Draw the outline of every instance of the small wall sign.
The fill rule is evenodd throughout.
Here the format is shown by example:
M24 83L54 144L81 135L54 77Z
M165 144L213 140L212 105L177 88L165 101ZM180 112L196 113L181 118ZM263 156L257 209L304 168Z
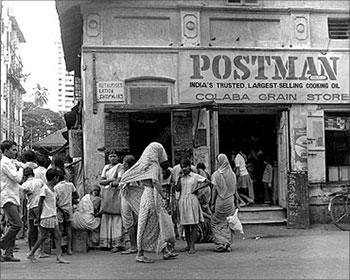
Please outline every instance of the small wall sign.
M97 82L97 102L101 103L120 102L124 102L125 100L124 87L124 82L122 81L99 81L101 82Z

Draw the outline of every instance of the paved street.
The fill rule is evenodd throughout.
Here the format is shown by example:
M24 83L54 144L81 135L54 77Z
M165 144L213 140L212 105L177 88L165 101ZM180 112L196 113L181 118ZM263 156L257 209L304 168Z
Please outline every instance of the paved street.
M25 259L26 247L23 240L18 242L21 251L15 255L23 260L19 263L1 263L1 279L138 279L321 279L349 279L349 232L339 231L331 225L317 225L308 230L289 230L284 226L245 226L246 240L236 239L231 253L213 253L214 244L201 244L197 246L197 252L194 256L182 252L177 260L164 261L158 255L148 254L157 261L153 264L143 264L135 263L134 256L123 256L118 253L113 255L107 251L91 251L86 254L76 254L66 257L72 264L56 264L54 254L48 259L43 259L34 264ZM180 240L175 247L182 248L185 243Z

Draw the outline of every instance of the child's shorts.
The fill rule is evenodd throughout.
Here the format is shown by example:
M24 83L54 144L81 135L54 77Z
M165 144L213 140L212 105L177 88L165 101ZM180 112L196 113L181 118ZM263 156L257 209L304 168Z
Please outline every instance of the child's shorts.
M57 216L54 216L50 217L41 219L40 224L41 227L46 228L52 229L55 228L56 224L58 227L58 223Z

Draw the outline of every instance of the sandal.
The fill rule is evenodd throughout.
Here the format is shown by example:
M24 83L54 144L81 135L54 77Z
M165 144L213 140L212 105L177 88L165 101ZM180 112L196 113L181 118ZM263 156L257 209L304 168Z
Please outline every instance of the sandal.
M136 248L134 249L130 248L125 251L122 251L121 254L124 255L132 254L137 253L138 250Z
M136 262L143 263L154 263L154 260L151 259L146 257L147 256L137 256L136 258Z
M61 258L58 258L56 261L56 263L67 264L71 263L70 262Z
M225 246L221 245L217 247L213 250L216 252L225 252L227 250Z
M48 258L51 256L45 253L40 253L39 256L39 258Z
M34 263L38 262L37 258L33 255L28 254L27 256L27 260L28 259L33 263Z
M111 253L115 253L120 252L125 250L124 247L118 246L119 247L114 247L111 249Z
M174 259L175 258L179 255L176 253L169 252L169 253L164 254L163 257L164 260Z

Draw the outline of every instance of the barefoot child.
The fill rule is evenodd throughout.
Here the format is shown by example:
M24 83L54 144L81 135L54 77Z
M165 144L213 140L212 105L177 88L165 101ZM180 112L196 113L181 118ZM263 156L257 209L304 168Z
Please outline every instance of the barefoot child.
M56 249L57 263L70 263L61 257L62 253L61 244L61 236L59 230L57 217L56 204L56 194L54 191L54 186L58 183L59 179L59 172L55 169L49 169L46 173L47 184L42 187L40 192L39 209L38 218L39 216L39 224L40 236L32 249L28 255L27 258L34 262L36 261L35 255L34 255L36 251L53 230L55 237Z
M179 201L180 219L180 224L184 226L185 232L185 238L188 246L180 251L188 251L190 255L195 253L195 243L197 239L197 229L196 225L204 221L203 215L199 201L196 192L199 188L204 187L211 182L202 176L191 171L191 162L187 159L183 159L180 164L182 171L179 178L177 183L176 190L181 192Z
M73 213L73 208L72 201L78 199L79 196L74 185L70 182L66 180L65 175L65 171L57 168L59 178L59 182L54 186L54 190L57 196L57 215L61 237L64 234L62 234L65 230L67 237L67 254L70 255L72 254L72 237L71 220Z
M29 223L28 226L28 240L29 250L31 250L35 244L38 238L38 204L40 199L40 195L41 189L45 184L42 180L38 178L34 178L34 170L30 167L26 167L23 171L23 182L22 186L24 194L26 194L27 198L28 216ZM41 258L49 257L49 255L45 254L42 246L41 245L39 256Z

